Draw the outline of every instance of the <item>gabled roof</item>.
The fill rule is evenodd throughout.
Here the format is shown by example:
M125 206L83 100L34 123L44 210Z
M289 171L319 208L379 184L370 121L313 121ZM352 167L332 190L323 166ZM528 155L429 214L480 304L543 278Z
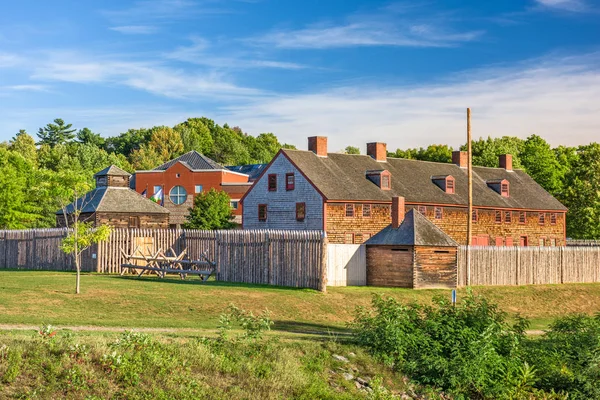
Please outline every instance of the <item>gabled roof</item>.
M178 162L182 163L192 170L208 170L212 169L217 170L221 170L225 168L218 163L194 150L193 150L163 164L155 168L154 170L166 170Z
M227 169L231 171L249 175L249 181L252 182L259 178L263 170L268 164L249 164L251 165L230 166L226 166Z
M151 200L128 188L122 187L98 187L84 195L75 202L68 205L66 208L68 215L74 212L76 203L78 209L82 206L81 213L107 212L130 213L163 214L169 214L168 210ZM56 212L59 216L63 213L62 209Z
M94 174L94 177L101 176L131 176L131 174L118 167L114 165L112 165Z
M393 196L404 196L407 203L422 203L466 206L468 197L467 192L467 170L454 164L394 158L389 158L384 162L379 162L366 155L354 155L331 153L326 157L320 157L309 151L283 149L281 152L291 160L323 195L327 200L352 201L375 201L390 202ZM566 211L565 207L522 170L508 171L501 168L473 167L473 194L475 206L501 208ZM391 190L382 190L365 176L367 171L387 169L391 174ZM432 181L431 176L453 175L455 182L455 194L446 193ZM511 186L510 197L503 197L487 185L487 181L496 179L507 179Z
M366 241L366 245L394 245L417 246L454 247L459 245L438 227L413 208L405 215L405 218L399 228L395 229L390 225Z

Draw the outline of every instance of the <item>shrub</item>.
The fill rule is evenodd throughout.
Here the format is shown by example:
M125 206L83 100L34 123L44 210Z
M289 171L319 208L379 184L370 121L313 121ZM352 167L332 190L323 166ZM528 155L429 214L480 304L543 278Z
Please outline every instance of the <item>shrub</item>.
M228 339L231 329L235 326L239 327L244 331L240 338L245 339L257 340L261 339L265 331L269 331L273 323L270 317L270 312L267 310L262 311L257 317L252 312L239 308L234 305L230 305L227 310L227 312L220 315L219 320L219 336L222 341L224 341Z

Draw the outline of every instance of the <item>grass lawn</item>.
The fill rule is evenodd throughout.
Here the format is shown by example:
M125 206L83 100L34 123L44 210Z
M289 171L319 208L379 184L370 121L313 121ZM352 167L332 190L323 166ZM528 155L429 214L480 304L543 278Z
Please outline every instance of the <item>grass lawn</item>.
M43 323L61 326L93 326L143 328L168 328L213 329L217 327L219 315L231 304L258 313L266 308L271 311L275 330L301 333L338 331L353 319L355 307L369 305L373 293L389 295L405 302L429 302L435 295L450 296L450 290L419 290L365 287L329 287L325 294L313 290L227 283L211 281L202 284L196 279L182 281L177 278L160 279L152 277L139 279L131 277L91 274L82 274L82 294L74 295L75 274L66 272L18 271L0 271L0 324L39 325ZM510 314L519 313L531 320L533 329L543 329L554 317L570 313L600 313L600 284L567 284L512 287L475 287L473 292L486 296ZM465 290L461 288L458 292L459 301Z

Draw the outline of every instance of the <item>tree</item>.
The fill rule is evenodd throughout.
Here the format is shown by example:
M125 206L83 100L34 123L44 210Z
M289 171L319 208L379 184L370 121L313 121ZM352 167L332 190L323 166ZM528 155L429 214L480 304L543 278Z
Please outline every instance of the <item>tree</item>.
M600 239L600 143L592 143L588 145L580 146L577 150L577 161L572 163L572 168L567 174L565 178L564 193L560 198L569 209L567 215L568 220L567 231L568 236L575 239Z
M63 144L67 143L71 141L75 138L75 129L71 129L73 124L66 124L62 119L58 118L54 120L54 123L49 123L44 127L39 129L37 135L40 139L37 145L47 144L53 147L59 144Z
M511 154L513 157L513 168L521 168L521 164L519 156L523 148L524 142L522 139L515 137L504 136L501 138L493 138L489 137L486 139L481 138L472 142L473 160L473 165L489 167L498 167L499 164L498 157L503 154ZM465 145L461 146L461 150L466 151L468 147Z
M156 127L152 129L152 135L147 147L150 150L154 152L165 162L177 157L183 153L184 146L180 134L171 128L169 127L162 126L160 127Z
M73 255L76 267L76 294L80 294L81 257L81 253L94 244L108 239L111 232L111 228L105 224L95 228L91 222L81 222L76 220L72 225L71 230L65 238L63 239L61 247L64 253Z
M187 152L195 150L203 154L211 154L213 146L213 139L210 130L203 120L199 118L189 118L188 120L175 126L173 129L179 133L183 142L183 152Z
M35 141L25 130L20 130L12 139L9 144L9 149L21 155L26 159L31 161L35 164L37 161L37 150L36 146Z
M107 240L111 232L111 228L105 224L98 227L94 227L92 222L88 222L81 220L82 211L86 205L85 197L79 197L86 192L89 187L80 177L74 174L67 174L65 179L70 181L71 186L66 187L59 195L59 201L61 204L62 216L65 225L69 230L67 235L63 240L61 246L62 251L73 256L76 268L76 294L80 294L81 256L82 252L92 245L101 241ZM69 197L72 201L70 205L66 201ZM70 196L65 195L70 191Z
M128 157L134 150L138 149L143 145L148 143L152 135L152 131L148 129L130 129L126 132L122 133L116 137L110 137L106 139L104 148L110 153L118 153Z
M92 132L89 128L85 127L77 132L77 139L79 143L83 144L87 144L101 148L105 145L105 140L100 134Z
M193 208L189 209L190 213L186 218L189 221L183 226L187 229L200 229L204 230L223 229L232 229L235 225L233 222L233 215L229 196L225 192L212 189L210 191L201 193L195 196Z
M562 189L564 174L565 171L561 169L556 158L556 154L545 140L539 136L535 135L531 135L523 144L523 148L519 156L522 165L530 176L547 191L553 194L559 193Z
M397 149L395 153L387 153L391 157L397 158L412 159L427 161L449 163L452 161L452 153L453 149L447 145L434 144L425 148L401 150L402 149Z
M32 163L19 154L6 149L0 149L0 229L24 229L32 227L39 218L39 207L36 202L30 195L33 173L34 169Z
M353 154L357 155L360 154L360 149L357 147L351 146L347 146L344 151L346 155L347 154Z

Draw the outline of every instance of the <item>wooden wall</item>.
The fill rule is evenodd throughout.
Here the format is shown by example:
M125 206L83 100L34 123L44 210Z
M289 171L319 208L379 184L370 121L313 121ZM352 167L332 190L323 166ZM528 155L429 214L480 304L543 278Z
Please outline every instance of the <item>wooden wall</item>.
M457 280L457 247L442 247L420 246L415 246L414 255L414 280L413 287L418 289L433 288L455 288Z
M326 229L329 241L332 243L347 244L361 244L380 231L391 223L391 204L349 203L354 205L354 217L346 217L346 203L336 203L326 202ZM371 208L370 216L366 217L363 216L363 207L370 204ZM351 235L352 241L347 239L347 234Z
M471 285L521 285L600 282L600 247L588 247L557 247L553 248L545 247L471 247ZM458 257L458 285L464 287L467 283L466 246L459 248Z
M366 252L367 280L367 286L398 287L409 288L413 288L413 264L414 262L412 246L372 246L366 245Z
M139 218L140 225L139 227L143 229L165 229L169 227L169 214L165 213L161 214L116 213L97 212L95 218L96 225L109 225L116 228L129 228L129 218L133 216Z
M327 282L328 286L364 286L367 284L366 269L366 246L356 244L328 244L327 248L328 252L327 269Z

